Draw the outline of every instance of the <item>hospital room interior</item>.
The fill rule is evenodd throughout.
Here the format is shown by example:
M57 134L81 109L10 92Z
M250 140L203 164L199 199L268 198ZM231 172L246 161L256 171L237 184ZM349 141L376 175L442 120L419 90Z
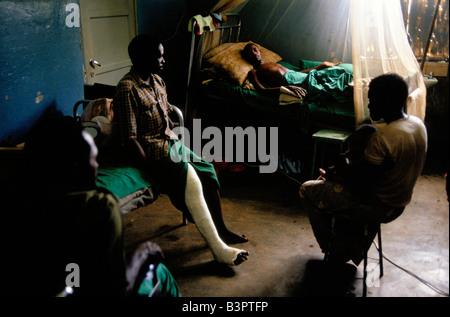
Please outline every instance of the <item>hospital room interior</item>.
M34 218L47 225L45 208L36 199L35 210L21 209L22 202L31 207L41 181L35 178L31 186L24 175L27 170L27 141L42 117L53 112L72 119L95 144L98 162L95 186L113 197L121 222L122 252L127 262L140 246L151 244L157 255L154 265L164 264L166 281L153 282L150 295L162 284L176 288L176 297L449 297L449 204L447 180L449 165L449 0L183 0L44 0L14 1L0 0L1 67L0 96L0 180L4 209L2 241L15 255L3 253L1 261L11 265L31 259L20 257L18 241L27 235ZM329 214L329 243L325 248L319 244L298 189L311 180L323 179L323 172L338 163L351 148L351 135L362 126L375 126L379 130L391 123L371 118L368 95L371 81L379 75L397 73L407 85L408 93L404 108L405 116L416 117L426 129L426 157L414 185L411 198L397 218L383 222L354 222L357 233L343 225L347 218ZM159 75L165 85L173 123L181 143L209 164L218 183L222 217L227 227L246 238L229 245L235 250L244 250L231 263L221 263L195 215L187 216L156 182L149 170L123 162L109 151L116 120L120 113L115 109L118 83L133 69L127 45L138 35L151 35L159 40L163 48L164 66ZM282 86L276 94L263 94L249 75L254 68L243 52L248 43L259 49L263 63L273 63L294 74L307 70L308 86L304 95ZM358 244L359 255L333 267L333 238L337 232L348 239L348 245ZM55 296L72 296L84 287L83 267L80 263L78 279L57 281L65 284ZM340 77L323 79L333 92L329 95L318 88L320 67L326 60ZM59 241L66 235L83 234L83 230L62 230L67 224L58 225ZM148 273L134 278L134 291L143 289ZM60 132L56 124L45 137L50 143ZM61 245L51 255L71 252ZM186 187L185 204L190 211L190 192ZM139 270L152 270L146 261ZM369 243L354 242L363 236ZM34 249L46 248L44 244L37 244ZM215 232L214 224L207 229Z

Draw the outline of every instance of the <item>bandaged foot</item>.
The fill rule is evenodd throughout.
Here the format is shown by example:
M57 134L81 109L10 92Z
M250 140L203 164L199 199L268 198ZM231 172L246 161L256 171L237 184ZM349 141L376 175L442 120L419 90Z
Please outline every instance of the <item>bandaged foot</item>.
M221 239L218 234L217 230L211 217L210 212L203 195L202 186L201 182L192 166L188 163L188 169L185 193L185 203L199 231L205 240L213 254L216 261L232 266L240 264L246 260L249 255L247 251L227 246Z

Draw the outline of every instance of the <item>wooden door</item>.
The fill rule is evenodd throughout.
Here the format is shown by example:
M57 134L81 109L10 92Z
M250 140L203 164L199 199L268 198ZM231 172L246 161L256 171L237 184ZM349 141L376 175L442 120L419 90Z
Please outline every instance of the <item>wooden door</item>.
M116 85L123 75L127 73L131 66L131 62L128 56L127 47L132 38L137 34L136 11L135 0L80 0L80 9L82 33L82 39L84 58L85 83L90 85L96 83L111 85Z

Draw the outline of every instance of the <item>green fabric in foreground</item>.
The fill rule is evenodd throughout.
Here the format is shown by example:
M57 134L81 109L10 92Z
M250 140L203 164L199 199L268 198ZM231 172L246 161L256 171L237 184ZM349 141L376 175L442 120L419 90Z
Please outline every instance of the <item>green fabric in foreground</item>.
M98 169L97 186L107 189L114 194L120 199L136 191L146 187L150 187L152 184L152 180L150 176L135 167L125 166L103 166Z
M141 284L137 293L141 296L148 296L152 294L156 297L182 297L177 283L170 272L164 264L160 263L155 265L151 265L147 274ZM158 287L158 290L154 290L155 287ZM157 282L155 285L155 279Z

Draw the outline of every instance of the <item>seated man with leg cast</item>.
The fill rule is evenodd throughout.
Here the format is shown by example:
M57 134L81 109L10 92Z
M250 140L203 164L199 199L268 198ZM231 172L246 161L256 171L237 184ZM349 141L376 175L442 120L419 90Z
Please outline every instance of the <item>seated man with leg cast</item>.
M213 165L201 159L182 145L177 136L172 130L173 126L170 116L174 109L168 101L165 83L159 75L163 68L165 61L163 56L164 48L160 41L150 35L139 35L130 42L128 50L133 66L129 73L122 78L117 87L114 99L114 119L116 126L116 133L122 145L127 146L136 153L142 165L148 170L158 186L162 191L168 194L175 207L185 213L186 217L193 221L206 241L217 261L231 265L238 265L247 260L248 252L243 250L229 247L224 243L242 243L248 240L245 235L233 232L228 229L223 221L219 193L219 185ZM191 157L181 157L181 153L186 153Z

